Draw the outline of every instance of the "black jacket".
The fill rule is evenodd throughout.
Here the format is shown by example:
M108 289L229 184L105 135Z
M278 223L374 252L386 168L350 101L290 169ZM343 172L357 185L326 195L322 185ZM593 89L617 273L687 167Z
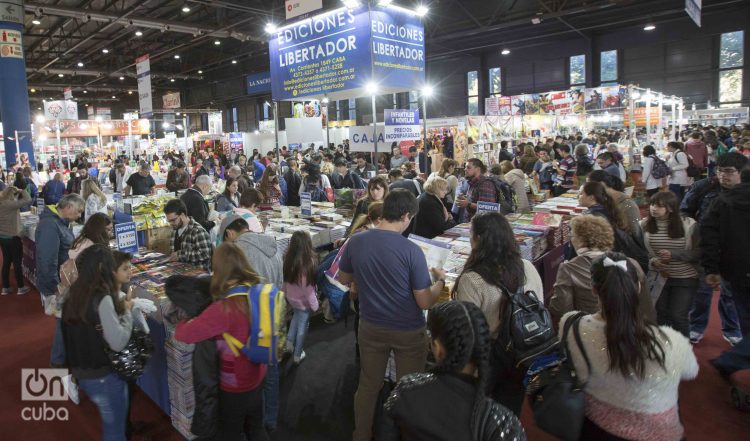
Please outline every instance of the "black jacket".
M300 206L300 202L299 189L302 183L302 178L299 172L290 169L282 176L286 182L287 186L287 206Z
M418 199L419 209L415 219L414 234L431 239L441 234L446 230L454 226L455 222L452 217L448 220L445 220L445 207L440 199L435 195L425 192L420 195Z
M366 186L361 177L351 171L347 171L346 175L342 176L338 172L334 172L331 178L331 184L334 189L341 189L345 188L356 189L364 189Z
M219 405L219 359L215 340L211 339L195 343L192 358L193 386L195 397L195 408L191 426L191 432L201 439L210 439L217 433L218 427ZM210 277L199 278L176 275L168 278L165 283L165 293L175 307L179 308L181 314L186 318L192 318L197 316L212 303L210 292Z
M487 399L475 415L474 411L477 389L476 380L470 376L458 374L415 373L404 376L391 394L384 406L387 417L379 427L377 439L385 441L473 441L526 440L525 433L518 418L506 408ZM477 434L472 433L472 424L476 430Z
M750 183L743 183L728 191L722 192L709 209L708 213L703 217L701 225L701 244L702 252L701 263L707 274L719 274L731 283L744 289L750 286L750 261L747 257L750 246L750 231L748 227L750 223Z
M191 217L208 231L216 224L212 221L208 221L209 209L208 204L205 200L201 192L193 187L193 188L187 190L180 198L185 204L187 208L187 215Z

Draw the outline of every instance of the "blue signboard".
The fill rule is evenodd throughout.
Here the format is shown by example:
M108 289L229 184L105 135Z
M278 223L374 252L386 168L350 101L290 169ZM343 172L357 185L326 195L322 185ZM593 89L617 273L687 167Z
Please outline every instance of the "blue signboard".
M118 249L123 252L134 254L138 253L138 245L136 228L136 224L134 222L118 223L114 226L116 240Z
M370 12L371 30L371 40L373 75L381 83L390 88L402 88L408 90L415 90L420 89L424 86L425 64L425 38L424 29L419 17L407 11L395 8L385 7L376 7Z
M371 81L376 81L382 93L393 93L421 88L424 84L425 65L424 32L423 25L418 17L399 8L384 6L370 9L366 3L351 9L344 7L333 10L278 29L269 41L269 49L273 98L277 100L289 100L327 95L332 99L342 99L348 96L365 95L364 86Z
M419 111L414 109L385 109L384 113L385 135L386 142L397 142L414 140L418 140L422 138L419 116Z
M300 195L300 202L301 212L302 216L312 216L311 193L307 192L301 192Z
M477 206L476 213L495 212L500 212L500 205L497 203L486 202L482 201L478 201Z
M248 95L254 95L270 93L272 91L271 82L271 72L264 72L246 75L246 89Z

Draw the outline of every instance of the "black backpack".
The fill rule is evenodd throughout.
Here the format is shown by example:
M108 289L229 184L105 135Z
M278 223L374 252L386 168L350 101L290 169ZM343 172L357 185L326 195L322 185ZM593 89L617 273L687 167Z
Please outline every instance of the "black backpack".
M517 210L517 200L515 192L509 183L494 176L489 176L486 178L493 182L495 187L498 201L497 201L500 206L500 212L504 215L511 213L515 213Z
M537 357L551 352L557 349L557 341L550 313L534 291L524 291L522 286L512 295L506 288L501 288L507 297L506 307L501 313L502 326L495 343L494 353L508 364L512 363L514 368L527 368Z
M616 251L622 252L625 256L636 260L643 270L644 272L648 273L649 269L649 256L645 245L639 235L634 234L630 234L618 228L615 228L614 249Z

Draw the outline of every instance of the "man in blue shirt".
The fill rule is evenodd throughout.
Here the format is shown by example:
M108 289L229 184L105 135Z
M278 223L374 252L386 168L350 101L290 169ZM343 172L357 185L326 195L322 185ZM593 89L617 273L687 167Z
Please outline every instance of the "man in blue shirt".
M620 178L620 171L618 166L614 159L614 157L611 152L604 152L599 154L596 160L598 166L604 171L616 177Z
M409 373L420 372L425 369L427 350L424 311L434 304L445 285L445 272L441 269L428 269L424 254L418 246L401 235L417 213L418 204L413 194L404 189L395 189L388 194L384 201L382 222L375 228L355 235L349 240L340 262L339 281L346 284L356 281L360 304L359 342L360 354L360 377L354 405L355 421L354 441L371 441L372 427L378 395L381 388L390 352L395 352L397 374L399 378ZM430 279L430 271L436 280L433 285Z

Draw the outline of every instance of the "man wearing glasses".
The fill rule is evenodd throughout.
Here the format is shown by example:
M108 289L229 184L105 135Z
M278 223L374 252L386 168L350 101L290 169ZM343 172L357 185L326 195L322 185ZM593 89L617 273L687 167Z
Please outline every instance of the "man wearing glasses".
M209 234L200 224L187 215L187 209L183 201L176 199L172 199L165 205L164 210L167 220L173 231L171 239L171 248L173 252L170 256L169 260L187 263L207 269L210 269L212 253L212 247Z
M740 153L727 153L717 158L717 176L703 179L696 182L688 192L682 202L681 207L682 214L693 218L703 227L708 217L709 209L714 201L720 196L740 184L740 172L748 163L748 159ZM702 338L708 322L713 292L714 287L706 282L705 277L701 277L699 285L690 314L690 339L693 344L697 344ZM732 293L727 283L720 283L721 289L719 304L719 313L722 324L722 333L725 340L734 345L742 340L742 332ZM706 239L703 237L701 247L705 251Z

